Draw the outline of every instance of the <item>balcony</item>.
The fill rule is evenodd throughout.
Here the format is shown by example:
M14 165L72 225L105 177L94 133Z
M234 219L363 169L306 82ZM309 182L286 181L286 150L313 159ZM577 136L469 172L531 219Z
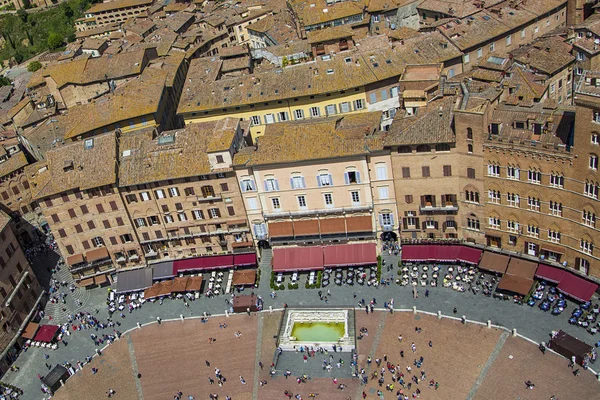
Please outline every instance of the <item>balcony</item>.
M148 257L153 257L157 256L158 252L153 249L149 249L151 250L146 250L144 253L145 257L150 258Z
M126 262L126 260L125 256L121 256L117 258L116 261L118 263L122 263Z
M446 203L443 205L437 205L429 203L422 203L420 206L420 213L453 213L457 212L459 208L457 203Z
M196 196L196 200L199 202L205 202L218 201L222 201L222 197L221 196L213 195L214 196L209 196L205 197L201 196Z
M354 207L336 208L316 209L288 212L266 213L264 214L265 218L275 218L298 217L315 216L319 215L340 214L358 212L371 212L372 208L369 206L352 206Z

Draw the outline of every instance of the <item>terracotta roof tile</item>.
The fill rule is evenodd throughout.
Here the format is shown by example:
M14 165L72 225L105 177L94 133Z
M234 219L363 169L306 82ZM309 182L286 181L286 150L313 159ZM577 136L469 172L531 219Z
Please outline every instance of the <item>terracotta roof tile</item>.
M90 139L66 144L53 149L46 153L46 161L33 164L26 168L26 173L31 185L31 193L34 199L39 199L66 191L78 188L84 190L112 184L116 182L117 161L116 156L117 145L115 132L95 136Z
M120 145L119 186L125 186L202 175L212 172L211 166L208 159L207 152L221 150L227 150L231 145L237 129L237 120L232 118L222 120L190 124L182 129L164 132L159 135L154 135L152 128L122 135L120 139Z

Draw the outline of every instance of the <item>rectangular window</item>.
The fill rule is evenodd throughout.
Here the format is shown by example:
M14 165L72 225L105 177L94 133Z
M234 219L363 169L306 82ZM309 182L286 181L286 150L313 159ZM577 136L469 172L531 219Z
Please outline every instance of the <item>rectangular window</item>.
M499 191L493 190L489 190L488 193L488 197L490 202L496 204L500 204L501 202L501 194Z
M216 218L220 218L221 216L220 210L217 208L212 208L208 210L209 212L210 218L212 219Z
M358 171L350 171L345 173L345 183L348 184L357 184L361 183L360 174Z
M89 212L89 211L86 205L84 205L80 206L80 207L82 214L88 214Z
M307 207L306 198L304 195L300 195L302 196L297 196L298 204L298 205L300 209L304 209Z
M528 225L527 228L527 234L528 236L538 238L539 236L539 227L532 225Z
M95 225L93 221L88 221L87 224L89 229L91 230L95 229Z
M179 196L179 192L178 188L174 187L168 188L170 197L177 197Z
M385 100L387 100L388 96L388 94L387 89L383 89L382 91L381 89L381 95L382 101Z
M280 122L284 122L289 120L289 116L288 112L284 111L277 113L278 121Z
M313 117L319 117L320 115L320 108L318 107L311 107L310 110L310 116Z
M196 220L200 220L204 219L203 213L202 210L192 210L192 214L194 219Z
M556 243L560 243L561 237L561 233L557 231L552 230L548 230L548 238L551 242Z
M231 216L235 216L235 210L233 206L227 206L228 215Z
M386 165L377 165L376 168L376 178L379 180L386 180L387 178L387 170Z
M554 187L560 188L564 188L564 177L559 175L552 174L550 177L550 185Z
M512 43L512 36L510 35L508 35L505 40L506 42L506 46L510 46Z
M187 220L187 216L186 216L185 212L180 212L179 211L178 216L179 221L185 221Z
M354 101L354 109L356 110L360 110L364 109L364 101L361 99L359 99Z
M322 173L324 174L319 174L317 177L318 186L320 187L325 186L332 186L333 184L332 178L331 174Z
M463 58L463 62L464 64L468 64L470 61L470 55L468 54L464 54Z
M422 166L422 177L427 178L425 177L430 177L430 167L428 166Z
M135 221L136 227L141 228L139 227L144 227L146 226L146 222L144 218L136 218Z
M245 179L241 180L241 188L242 192L253 191L257 190L256 189L255 183L253 180L249 179Z
M125 196L126 200L128 204L135 203L137 202L137 196L134 194L129 194Z
M268 178L264 181L264 185L265 191L269 192L274 191L278 191L279 189L279 187L277 179L273 178Z
M98 213L104 213L104 209L102 204L97 204L96 206Z
M337 108L335 104L330 104L325 107L326 111L326 113L329 117L329 115L333 115L337 114Z
M519 207L520 203L520 199L518 194L512 193L507 193L507 197L508 205L512 207Z
M483 56L483 52L482 48L478 48L477 51L477 57L478 59L482 57Z
M131 234L124 234L120 236L122 243L129 243L133 242L133 238Z
M549 204L549 214L556 216L562 216L563 207L562 203L554 202L555 201L550 201Z
M474 168L467 168L467 177L470 179L475 179L476 177L476 173Z
M274 210L280 210L281 208L280 199L278 198L272 198L271 201L272 201L272 205Z
M508 166L506 172L507 170L507 177L508 179L519 180L520 178L520 171L518 167L510 166Z
M149 225L153 225L151 226L157 225L159 224L159 220L157 216L150 216L147 218L148 220Z
M118 226L123 226L124 224L123 219L120 217L118 217L115 219Z
M372 104L376 103L377 101L376 93L370 93L369 98L369 102Z
M155 195L157 199L161 199L165 198L165 194L163 190L162 189L158 189L155 191Z
M500 176L500 166L495 164L488 164L488 174L489 176L498 177Z
M444 165L443 168L443 175L446 177L452 176L451 166L449 165Z
M82 233L83 231L82 226L80 224L76 224L74 227L77 233Z
M304 177L300 176L295 176L290 179L291 188L294 189L298 189L305 188L306 186Z
M379 187L378 190L379 198L380 200L384 200L389 198L389 191L388 187Z
M247 201L248 209L251 210L256 210L258 209L258 205L257 200L256 198L248 198Z
M165 215L164 218L164 220L166 224L173 223L174 221L173 217L170 215Z
M104 220L103 223L104 228L106 229L110 229L111 227L110 222L108 220Z
M69 208L68 213L71 219L72 218L76 218L76 214L74 209L70 209Z
M495 50L495 43L491 43L489 47L489 51L492 52L496 51Z
M540 200L534 197L528 197L528 206L529 210L539 212L540 208Z
M410 167L402 167L402 174L403 178L410 178Z
M261 117L259 116L260 115L250 116L251 126L260 125L261 125Z
M489 221L488 226L493 229L500 229L501 224L501 220L499 218L493 217L489 217Z
M294 116L296 120L300 120L304 119L304 111L302 109L298 109L294 111Z
M347 113L351 111L351 106L349 102L344 102L339 104L340 108L340 112L343 113Z
M327 193L325 194L324 195L324 200L326 207L332 207L333 205L333 200L332 195L331 193Z
M351 200L354 206L360 205L360 199L359 192L357 191L352 191L351 194Z
M265 124L272 124L276 121L275 120L274 114L267 114L264 116L265 120Z
M111 208L112 211L117 211L118 209L118 207L115 201L110 201L109 204Z
M528 170L528 182L536 184L540 184L541 180L541 172L533 170Z

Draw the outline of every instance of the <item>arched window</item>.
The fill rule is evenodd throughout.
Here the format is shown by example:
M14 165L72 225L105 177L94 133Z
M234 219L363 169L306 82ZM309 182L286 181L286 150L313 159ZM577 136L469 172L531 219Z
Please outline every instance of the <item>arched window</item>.
M412 151L411 147L409 146L402 146L398 147L398 153L402 153L403 154L407 153L411 153Z
M430 146L428 145L418 145L416 151L417 149L417 153L430 152L431 150Z
M468 153L473 153L473 146L472 144L468 144Z
M591 154L589 157L589 168L593 169L594 170L598 170L598 156L595 154Z
M473 138L473 133L472 128L468 127L467 128L467 138L468 140L472 140Z
M436 152L445 152L450 151L450 147L448 144L444 143L439 143L441 144L436 144L435 148L436 150Z

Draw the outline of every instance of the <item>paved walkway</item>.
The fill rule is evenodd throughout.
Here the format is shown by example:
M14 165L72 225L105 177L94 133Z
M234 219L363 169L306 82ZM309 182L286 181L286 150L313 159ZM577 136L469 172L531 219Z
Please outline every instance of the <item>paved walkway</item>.
M568 324L569 315L574 306L571 302L563 315L553 316L538 309L469 293L459 293L447 288L430 288L430 297L424 297L424 288L419 288L421 298L413 299L411 287L401 287L394 283L376 288L356 285L351 287L328 286L332 293L329 299L330 306L353 306L362 298L368 300L375 297L381 302L391 298L395 299L395 309L410 309L414 306L421 310L432 312L440 311L450 316L454 307L458 308L458 315L464 315L471 320L484 321L491 320L493 324L504 326L511 329L516 328L519 333L538 342L543 341L547 342L551 331L561 329L589 343L597 341L583 329ZM74 333L67 337L68 346L60 345L58 350L52 351L33 348L20 355L15 364L22 368L17 372L8 372L2 380L22 388L26 392L24 399L39 397L39 383L36 377L38 373L44 375L48 372L44 363L54 364L68 362L75 363L94 353L95 346L88 331ZM185 308L183 301L167 300L161 305L147 302L138 310L122 318L115 316L121 325L115 328L122 332L135 327L137 322L143 323L155 321L158 316L163 320L180 317L201 316L205 311L214 314L224 314L226 307L225 296L217 296L211 299L204 297L190 303L190 308ZM260 287L253 291L264 298L266 310L270 306L281 308L284 302L291 306L297 305L310 306L326 304L318 298L317 289L306 290L301 280L300 289L279 291L276 299L270 299L270 252L265 252L260 264L261 274ZM50 305L47 309L47 314L56 313L56 320L62 320L66 313L83 310L93 313L96 307L100 310L96 317L102 321L106 321L108 314L106 308L106 288L97 288L85 291L79 290L77 295L68 296L67 311L63 312ZM383 270L383 277L396 280L399 257L384 255L387 264L393 267L392 271ZM73 301L76 296L86 304L79 308ZM112 333L113 328L109 328L94 334ZM43 352L49 352L49 359L44 361ZM62 277L66 269L59 272ZM357 298L352 298L355 291Z
M472 400L475 396L479 388L485 379L489 370L496 359L500 353L506 341L509 336L509 332L504 331L500 337L494 349L490 355L486 363L483 367L478 377L470 391L467 397L467 400Z

